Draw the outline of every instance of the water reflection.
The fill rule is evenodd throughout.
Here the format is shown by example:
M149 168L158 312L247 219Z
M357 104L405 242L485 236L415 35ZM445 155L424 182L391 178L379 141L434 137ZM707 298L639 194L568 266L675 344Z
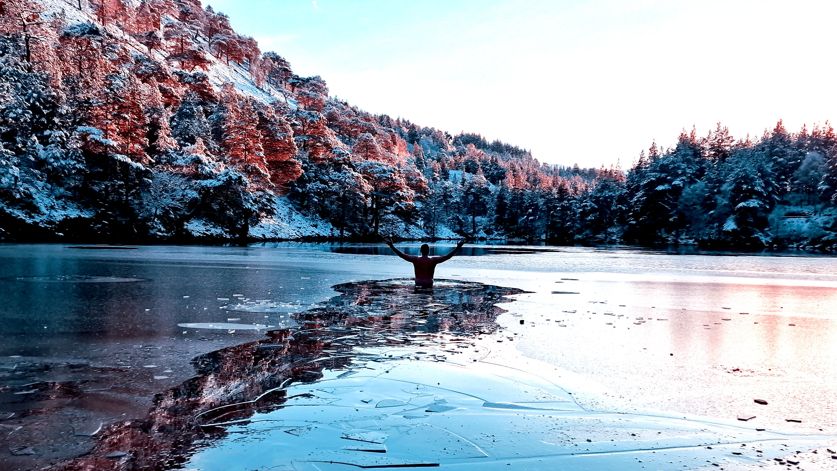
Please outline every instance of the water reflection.
M546 247L542 248L524 247L468 245L461 248L457 254L459 256L509 255L516 255L535 254L548 251L558 251L559 249ZM334 253L357 255L393 255L392 251L386 246L378 244L363 245L359 244L324 244L323 248ZM456 244L435 244L430 246L430 256L444 255L454 248ZM420 255L419 251L421 244L417 243L407 243L405 244L398 244L398 248L409 255Z
M130 468L156 468L176 465L191 450L197 441L223 436L223 429L206 426L214 423L244 420L256 412L263 412L282 407L288 399L282 387L292 383L307 383L322 379L324 370L346 370L359 362L391 361L395 359L364 353L365 348L396 348L410 346L408 356L442 360L444 356L457 354L461 344L479 335L497 330L496 317L502 310L494 305L519 290L465 282L440 281L430 290L415 290L411 279L342 284L334 287L341 294L321 306L295 315L299 328L271 331L261 340L219 350L194 359L197 376L159 395L146 418L113 425L101 436L91 454L66 464L67 470L111 464L107 457L130 449Z
M834 308L837 304L837 290L831 287L801 286L770 278L769 283L735 284L732 279L719 282L709 277L692 281L642 281L633 276L620 277L609 275L599 278L594 274L581 274L578 281L548 282L510 307L512 313L539 323L536 329L509 326L520 334L518 346L524 354L565 368L596 381L598 388L590 388L593 395L605 396L611 405L621 409L676 411L689 414L735 419L743 410L758 416L751 423L758 427L782 426L787 418L801 418L799 429L837 431L832 398L837 394L837 383L831 380L837 373L837 332L834 328ZM753 408L753 397L769 398L769 407ZM554 295L545 290L555 286L578 295ZM549 343L576 347L550 351L541 347Z

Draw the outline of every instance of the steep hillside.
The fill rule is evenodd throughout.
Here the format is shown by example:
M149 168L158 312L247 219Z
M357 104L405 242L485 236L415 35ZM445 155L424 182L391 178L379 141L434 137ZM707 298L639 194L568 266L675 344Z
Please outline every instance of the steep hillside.
M4 0L0 2L0 240L169 241L291 239L311 237L374 240L386 235L414 238L474 237L558 244L633 243L647 245L685 244L740 249L799 247L837 251L837 135L827 122L792 134L780 122L758 139L735 140L721 124L704 137L684 131L671 150L652 145L627 174L618 169L565 168L541 164L526 150L469 133L454 135L384 115L372 115L331 96L322 77L299 77L279 54L261 51L254 40L234 32L226 16L202 6L198 0ZM530 116L504 116L508 119L533 120Z
M431 186L443 185L451 195L474 179L483 193L504 181L512 188L545 188L567 183L556 169L543 167L525 151L500 143L487 144L477 136L453 136L386 116L374 116L329 97L327 85L320 77L297 77L286 60L274 52L262 53L254 40L232 30L228 18L195 0L15 0L2 2L0 47L2 99L0 121L0 237L19 239L67 238L91 240L199 239L330 237L374 237L383 232L415 237L454 236L451 229L477 231L477 219L486 217L485 210L472 211L470 225L440 217L446 203L430 201Z

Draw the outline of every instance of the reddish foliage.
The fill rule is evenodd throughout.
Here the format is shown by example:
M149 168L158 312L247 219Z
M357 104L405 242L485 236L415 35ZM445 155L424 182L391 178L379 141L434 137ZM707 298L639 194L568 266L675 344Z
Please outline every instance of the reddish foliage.
M115 23L119 26L130 30L133 22L134 10L122 0L92 0L90 3L92 8L95 13L97 18L102 25L106 26L111 23Z
M180 83L189 91L194 92L202 101L212 103L217 101L217 95L207 76L200 72L191 73L179 72L177 75ZM182 94L180 98L182 99Z
M236 164L252 164L260 167L266 172L264 160L264 151L261 141L261 136L258 126L259 122L255 107L251 99L242 97L229 83L222 88L219 105L222 109L221 134L221 145L230 162Z
M148 0L143 0L136 11L133 24L130 32L134 34L144 34L158 32L160 29L162 14L162 8L155 2Z
M291 90L296 93L298 102L302 108L318 112L323 112L328 96L328 90L325 82L319 76L305 78L293 77L290 82Z
M282 189L289 182L294 180L300 176L302 172L299 163L293 159L298 149L293 138L293 131L285 119L275 112L275 107L264 106L259 108L258 117L258 129L261 135L265 161L270 175L271 182Z
M181 23L175 22L165 24L163 35L164 39L168 41L167 50L175 54L182 54L189 48L193 47L193 33Z
M328 128L326 119L321 114L314 112L298 112L295 116L291 124L293 129L296 141L300 148L307 152L310 157L315 160L322 159L329 155L334 146L332 140L332 131Z
M181 68L192 72L195 69L200 69L207 70L211 62L204 52L197 48L191 48L179 53L171 55L167 58L171 61L179 64Z
M272 52L268 52L264 54L259 62L259 67L256 74L257 78L257 82L266 82L270 85L281 89L286 87L290 79L293 75L289 63L283 58L277 54Z

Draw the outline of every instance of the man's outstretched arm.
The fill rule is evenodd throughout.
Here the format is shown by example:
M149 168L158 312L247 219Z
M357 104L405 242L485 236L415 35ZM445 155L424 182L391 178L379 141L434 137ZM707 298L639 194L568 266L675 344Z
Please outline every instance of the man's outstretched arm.
M394 253L401 258L407 261L412 262L414 258L402 252L395 247L390 239L387 239L385 242Z
M437 263L441 263L446 261L453 257L461 248L465 243L464 239L458 242L456 247L452 251L447 254L443 256L441 256L436 259Z

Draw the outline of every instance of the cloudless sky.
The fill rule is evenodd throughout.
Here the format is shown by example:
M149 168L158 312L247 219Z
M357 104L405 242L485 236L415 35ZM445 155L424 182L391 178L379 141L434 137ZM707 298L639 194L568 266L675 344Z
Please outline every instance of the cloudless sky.
M713 0L691 1L657 0L209 0L214 9L227 13L238 33L256 37L263 51L272 50L286 58L298 75L319 75L327 81L331 94L369 112L386 114L456 133L465 130L532 150L535 157L544 162L595 167L619 163L626 169L653 140L666 147L674 144L680 131L694 127L703 136L721 120L736 137L759 136L781 118L792 132L803 125L835 120L837 75L837 1Z

